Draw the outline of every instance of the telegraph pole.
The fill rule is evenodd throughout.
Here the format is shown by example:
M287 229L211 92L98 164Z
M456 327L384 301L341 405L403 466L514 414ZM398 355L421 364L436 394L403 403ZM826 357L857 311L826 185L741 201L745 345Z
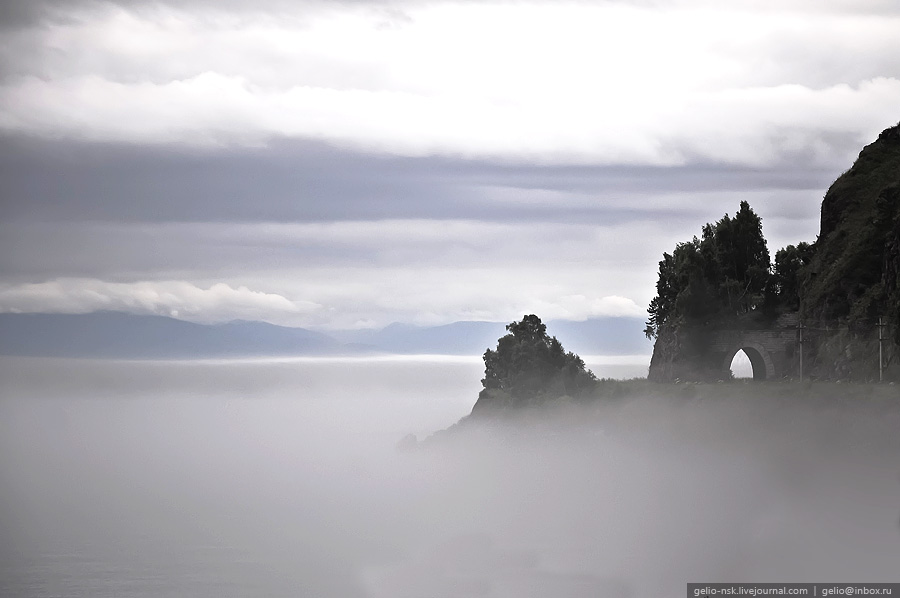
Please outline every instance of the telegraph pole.
M883 382L883 342L884 338L883 332L885 325L883 321L883 317L879 317L878 324L878 329L879 333L878 337L879 345L879 382Z
M803 325L802 320L798 323L799 339L799 378L801 382L803 379L803 331L805 327Z

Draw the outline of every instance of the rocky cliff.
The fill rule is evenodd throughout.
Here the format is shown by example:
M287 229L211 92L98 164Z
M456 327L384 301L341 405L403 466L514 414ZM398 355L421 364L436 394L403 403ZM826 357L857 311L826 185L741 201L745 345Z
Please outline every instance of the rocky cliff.
M886 380L900 380L900 128L899 124L882 132L876 140L862 150L854 164L829 187L822 202L819 237L809 249L812 253L808 263L798 268L796 283L799 294L799 319L806 328L803 343L805 377L835 380L878 380L879 321L886 323L881 332L888 340L883 344ZM711 324L691 321L688 314L677 314L658 330L649 376L654 381L707 380L727 376L720 365L710 360L706 339L722 330L747 328L749 323L757 327L763 319L770 321L796 308L796 302L790 305L778 297L777 277L772 274L767 292L772 300L755 312L755 322L747 316L721 319ZM786 366L780 370L788 377L795 377L800 372Z
M883 344L889 379L897 377L897 357L900 340L900 194L900 124L882 132L876 141L864 148L853 165L833 183L826 193L822 204L820 234L814 246L815 254L809 266L802 272L801 316L812 329L819 329L818 342L811 343L808 351L811 362L810 375L822 378L858 380L876 379L878 375L878 324L880 317L885 324L882 334L891 340Z
M900 124L883 131L876 141L863 149L852 167L837 179L827 191L822 203L820 232L815 245L815 255L805 273L805 282L801 296L801 312L806 319L826 321L843 321L852 327L861 329L874 326L878 317L887 315L890 300L897 298L897 280L898 258L895 243L900 225Z

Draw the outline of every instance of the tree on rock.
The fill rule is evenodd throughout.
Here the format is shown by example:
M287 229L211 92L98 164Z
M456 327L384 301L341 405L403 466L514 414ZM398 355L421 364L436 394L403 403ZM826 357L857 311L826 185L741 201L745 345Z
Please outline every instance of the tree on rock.
M763 304L769 280L770 258L760 219L747 202L741 201L739 210L734 217L725 216L717 222L702 227L702 238L678 244L672 254L664 253L659 265L657 293L648 307L649 318L645 332L648 338L657 337L664 325L685 322L701 325L719 318L729 318L752 311Z
M484 353L485 376L482 382L484 388L479 395L479 402L484 406L489 403L495 406L514 406L534 403L542 399L581 395L593 389L597 378L585 367L583 360L573 352L566 352L560 342L547 334L546 327L536 315L527 315L519 322L513 322L506 326L508 334L499 339L496 350L489 349Z

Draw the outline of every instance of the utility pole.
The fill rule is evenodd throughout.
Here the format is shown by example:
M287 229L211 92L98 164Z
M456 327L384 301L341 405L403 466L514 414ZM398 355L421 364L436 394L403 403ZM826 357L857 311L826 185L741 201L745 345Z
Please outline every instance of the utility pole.
M885 325L883 321L883 317L879 317L878 324L878 329L879 333L878 337L879 345L879 383L883 382L883 344L884 336L883 332Z
M801 382L803 379L803 344L804 342L803 337L803 333L804 327L801 319L798 325L799 337L799 378Z

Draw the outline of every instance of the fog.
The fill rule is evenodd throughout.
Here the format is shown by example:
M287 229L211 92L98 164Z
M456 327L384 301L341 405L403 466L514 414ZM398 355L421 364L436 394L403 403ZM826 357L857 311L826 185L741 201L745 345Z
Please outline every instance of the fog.
M569 405L527 414L511 422L467 423L426 441L432 432L449 427L472 409L484 367L471 358L338 359L178 362L143 362L2 358L0 366L0 596L160 596L511 597L683 596L688 581L900 581L900 407L892 401L857 398L860 390L848 385L847 397L835 400L774 399L747 382L745 397L714 400L678 393L669 399L615 399L585 407Z

